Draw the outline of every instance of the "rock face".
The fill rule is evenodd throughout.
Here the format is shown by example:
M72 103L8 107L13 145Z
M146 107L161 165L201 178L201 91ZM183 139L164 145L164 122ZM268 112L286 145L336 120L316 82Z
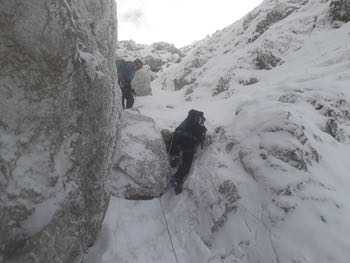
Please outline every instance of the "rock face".
M166 149L159 130L156 127L153 119L136 113L125 111L123 115L120 136L118 139L118 150L115 154L113 161L113 167L109 184L112 194L118 197L135 200L144 199L150 199L154 197L158 197L166 188L168 179L171 174L171 169L167 157Z
M338 21L345 22L345 23L350 21L350 2L347 0L332 0L330 3L330 16L333 21Z
M202 40L197 42L191 47L182 50L185 54L181 61L163 69L153 83L153 89L173 90L188 89L192 90L191 94L184 93L187 101L195 100L202 96L202 92L209 87L213 88L210 92L213 96L230 97L236 89L249 83L254 84L261 81L260 75L265 74L262 70L269 70L277 68L283 64L289 54L294 52L303 46L307 34L329 26L329 20L341 21L345 22L349 21L349 0L335 0L331 1L315 0L265 0L262 5L256 8L240 20ZM310 11L317 10L317 14Z
M81 254L93 243L100 229L109 198L104 186L105 180L109 170L115 140L118 105L119 94L115 94L115 77L114 56L116 37L116 12L114 0L93 1L89 0L66 1L0 0L1 11L0 18L0 208L0 262L15 263L30 262L76 262Z

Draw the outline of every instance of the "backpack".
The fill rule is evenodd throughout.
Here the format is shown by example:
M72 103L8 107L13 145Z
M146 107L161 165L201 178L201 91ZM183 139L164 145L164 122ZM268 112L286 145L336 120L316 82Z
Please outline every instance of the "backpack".
M133 62L122 60L124 59L118 59L120 60L116 60L116 65L117 69L118 79L119 83L127 83L131 82L135 74L135 71L133 66Z
M204 123L205 119L204 114L203 112L192 109L193 110L190 110L187 117L175 130L175 136L180 137L183 142L184 145L188 145L190 148L195 144L199 143L202 144L205 138L207 129L205 128Z

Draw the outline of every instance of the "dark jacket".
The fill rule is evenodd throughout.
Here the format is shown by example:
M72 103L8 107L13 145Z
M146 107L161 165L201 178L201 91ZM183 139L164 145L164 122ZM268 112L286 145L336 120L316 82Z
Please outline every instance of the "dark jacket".
M116 62L118 78L118 83L121 85L130 84L134 77L136 72L137 71L135 67L134 62L121 60L117 60Z
M205 119L204 117L204 113L200 111L194 110L190 110L187 117L175 130L174 136L175 142L182 150L191 150L193 149L204 141L207 129L205 127L203 123ZM202 123L200 122L200 118L202 118Z

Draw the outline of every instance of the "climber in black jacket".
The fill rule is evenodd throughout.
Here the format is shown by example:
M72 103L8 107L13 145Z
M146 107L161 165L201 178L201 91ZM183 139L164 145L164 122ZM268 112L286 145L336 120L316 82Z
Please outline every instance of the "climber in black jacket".
M171 145L169 151L172 161L172 166L176 165L176 158L177 160L182 152L182 160L179 166L177 171L174 176L174 183L176 195L182 192L182 187L186 176L190 170L194 155L197 148L200 143L203 147L203 144L207 130L204 125L205 118L203 112L191 109L189 112L187 117L175 130L173 134Z
M121 89L122 93L122 105L123 109L127 109L132 107L134 103L134 99L133 94L135 92L132 88L131 84L133 79L134 79L135 73L143 67L143 62L139 59L134 60L136 61L126 61L121 59L116 61L117 70L118 78L118 83Z

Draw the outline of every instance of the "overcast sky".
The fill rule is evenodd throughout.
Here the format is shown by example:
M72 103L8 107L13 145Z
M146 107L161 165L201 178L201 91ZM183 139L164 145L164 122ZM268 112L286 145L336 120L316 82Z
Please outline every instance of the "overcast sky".
M179 47L190 44L194 41L202 39L208 35L231 24L246 14L263 1L261 0L163 0L116 0L118 7L119 30L118 35L119 40L125 40L132 39L139 43L148 44L159 41L164 41L172 43Z

